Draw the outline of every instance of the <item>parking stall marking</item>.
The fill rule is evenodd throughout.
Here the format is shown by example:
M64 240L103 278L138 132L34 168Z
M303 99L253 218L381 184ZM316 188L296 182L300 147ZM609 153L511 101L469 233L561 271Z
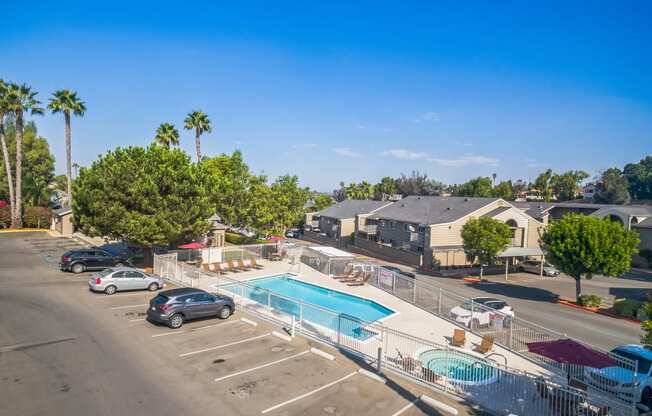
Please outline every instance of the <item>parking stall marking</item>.
M417 399L409 403L402 408L400 409L391 416L398 416L402 414L411 408L417 403L419 399L417 397Z
M223 348L248 342L263 338L272 335L268 332L268 333L238 341L209 348L193 351L181 354L179 354L180 359L181 358L201 353L211 351L217 350Z
M273 411L279 408L295 402L303 399L321 391L339 383L348 379L358 374L357 371L345 376L309 392L303 394L294 398L278 404L260 412L263 414Z
M310 350L307 350L300 353L281 359L255 367L224 376L214 379L215 383L229 378L248 373L253 371L271 366L288 360L293 359L306 354L310 352Z
M210 328L227 325L237 323L240 321L229 321L229 322L214 324L186 330L176 331L170 331L163 333L150 336L153 338L165 336L176 335L186 334Z
M122 293L118 292L117 294L110 296L105 295L103 296L98 296L98 299L109 300L114 299L118 299L122 297L143 296L150 296L154 293L150 292L130 293ZM86 276L82 276L87 278L91 276L88 275Z
M114 310L125 309L141 307L145 306L149 306L149 304L139 304L135 305L128 305L112 307L109 309Z
M130 319L129 322L135 322L146 321L146 318L139 318L135 319Z

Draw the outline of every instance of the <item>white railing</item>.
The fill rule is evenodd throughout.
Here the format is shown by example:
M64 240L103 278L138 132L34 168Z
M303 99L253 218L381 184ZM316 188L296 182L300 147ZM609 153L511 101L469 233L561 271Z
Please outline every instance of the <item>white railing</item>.
M555 381L512 369L465 349L458 349L419 338L385 326L378 322L371 323L258 287L253 284L199 271L189 272L186 267L180 269L174 256L155 256L154 272L171 281L186 286L197 284L193 279L210 279L217 291L234 297L238 306L260 317L287 328L292 334L300 334L326 343L363 358L378 369L392 371L436 389L466 398L496 414L559 416L574 415L599 416L634 416L635 408L629 404L594 390L585 392L559 384ZM394 280L388 281L386 275L377 273L373 279L377 285L385 289L391 287L407 299L405 284Z

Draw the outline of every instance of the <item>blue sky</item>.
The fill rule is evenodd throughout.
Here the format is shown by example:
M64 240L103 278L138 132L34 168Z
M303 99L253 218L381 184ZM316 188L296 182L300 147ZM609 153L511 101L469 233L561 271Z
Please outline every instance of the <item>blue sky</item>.
M73 121L73 157L82 165L90 164L98 154L116 146L149 144L159 123L171 122L181 128L184 114L199 107L213 120L213 133L203 137L203 153L210 155L241 149L253 170L275 176L286 173L298 174L303 184L326 192L342 181L376 180L417 169L447 183L461 182L475 176L497 172L499 179L532 179L543 169L561 170L582 168L594 174L603 169L635 161L652 152L652 3L646 2L466 2L281 2L173 2L115 1L102 7L86 2L33 2L24 8L19 1L3 5L3 23L0 27L0 78L32 84L44 102L55 88L74 88L87 103L88 115ZM48 138L57 158L57 171L64 171L63 117L48 115L37 120L41 133ZM193 136L182 131L182 147L192 153Z

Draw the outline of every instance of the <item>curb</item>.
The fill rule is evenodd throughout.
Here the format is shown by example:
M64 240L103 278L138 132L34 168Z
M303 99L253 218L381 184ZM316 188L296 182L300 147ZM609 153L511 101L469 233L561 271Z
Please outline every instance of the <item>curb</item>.
M450 415L457 416L458 414L458 410L448 405L430 397L426 395L421 395L419 398L420 401L426 404L436 410Z
M315 354L331 361L335 360L335 357L332 355L314 347L313 347L308 350L314 354Z
M23 228L21 229L4 229L0 230L0 234L8 233L19 233L38 232L49 232L49 230L47 229L33 228L35 229L27 228Z
M556 303L565 306L584 311L588 313L592 313L601 315L616 319L622 320L630 323L640 325L642 321L622 316L619 316L606 310L597 308L590 308L581 306L572 301L567 299L559 298Z
M383 377L365 369L360 368L358 371L359 374L379 382L383 384L386 384L387 380Z
M281 339L287 342L291 342L292 340L292 338L291 337L284 334L280 333L276 331L272 331L271 335Z
M482 282L483 281L478 278L468 277L464 277L461 279L467 282L476 283Z
M249 319L243 317L239 319L245 323L255 327L258 326L258 323Z

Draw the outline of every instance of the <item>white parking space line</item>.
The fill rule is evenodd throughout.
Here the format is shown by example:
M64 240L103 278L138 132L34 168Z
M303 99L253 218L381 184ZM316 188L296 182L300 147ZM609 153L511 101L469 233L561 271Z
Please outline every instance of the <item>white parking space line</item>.
M419 399L417 399L409 403L402 408L400 409L391 416L398 416L402 414L414 406Z
M125 309L134 308L138 307L149 306L149 304L138 304L134 305L128 305L112 307L109 309L114 310Z
M310 396L321 391L352 377L357 374L357 372L353 372L339 379L329 383L316 389L294 398L278 404L262 411L261 413L265 414L272 411L284 406L295 402Z
M281 359L268 363L255 367L224 376L214 379L215 382L221 381L229 378L244 374L260 369L280 363L306 354L310 352L310 350L307 350L300 353Z
M266 333L261 335L234 342L217 346L199 350L189 352L185 353L179 355L181 358L201 353L215 350L228 347L263 338L271 335L271 333Z
M146 318L140 318L136 319L130 319L129 322L135 322L146 321Z
M140 296L153 295L153 293L151 292L130 293L121 293L119 292L114 295L110 296L98 297L98 299L106 299L104 300L118 299L123 297Z
M173 335L187 334L193 332L211 328L232 324L241 322L236 320L237 321L231 321L223 323L214 324L190 329L186 330L176 331L171 331L159 334L152 335L151 338Z

